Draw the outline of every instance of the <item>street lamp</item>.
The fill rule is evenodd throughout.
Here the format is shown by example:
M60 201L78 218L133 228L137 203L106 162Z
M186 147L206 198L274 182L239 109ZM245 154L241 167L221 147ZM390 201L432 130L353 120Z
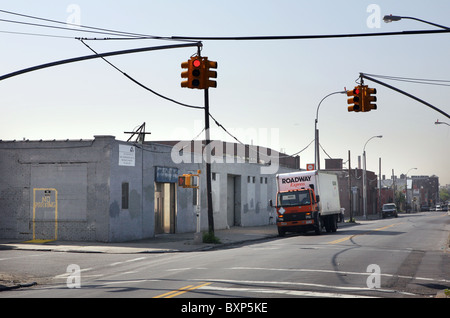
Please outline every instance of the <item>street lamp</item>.
M434 23L420 19L412 17L401 16L387 15L383 17L383 19L385 23L389 23L395 21L399 21L403 19L409 19L414 20L425 23L441 28L448 30L450 29L449 27L444 26Z
M363 149L363 209L364 213L363 218L366 219L367 219L367 195L366 190L367 192L366 181L366 155L365 148L368 142L373 139L376 138L380 138L384 137L381 135L377 135L379 136L374 136L372 137L368 140L366 142Z
M317 124L318 124L318 119L319 109L323 101L330 96L337 94L345 94L348 92L345 90L343 91L339 91L331 93L324 97L320 102L316 110L315 127L315 168L316 170L320 170L320 166L319 143L319 132Z
M438 119L435 123L435 125L444 124L445 124L449 126L450 126L450 124L449 124L445 122L440 122Z
M409 171L413 170L417 170L417 168L411 168L406 172L405 177L405 212L407 213L408 209L407 211L408 201L407 202L408 194L408 188L407 183L408 185L407 179L407 175L409 172ZM395 198L395 193L394 195L394 200Z

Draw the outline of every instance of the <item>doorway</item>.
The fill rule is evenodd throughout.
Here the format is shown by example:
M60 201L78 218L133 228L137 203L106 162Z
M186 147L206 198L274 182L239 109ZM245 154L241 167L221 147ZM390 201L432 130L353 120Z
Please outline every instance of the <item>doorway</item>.
M154 200L155 204L155 234L174 234L176 231L175 225L176 223L176 198L175 183L155 183L155 196Z
M227 223L229 227L236 226L241 226L241 177L236 175L232 175L228 174L227 177Z

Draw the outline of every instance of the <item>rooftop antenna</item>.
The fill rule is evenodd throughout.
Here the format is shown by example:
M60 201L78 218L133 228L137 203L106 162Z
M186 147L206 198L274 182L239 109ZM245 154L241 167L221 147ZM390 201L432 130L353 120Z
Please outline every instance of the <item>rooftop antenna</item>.
M149 132L148 134L145 130L146 125L145 121L140 127L135 130L137 131L129 132L123 132L126 134L131 134L130 138L126 141L129 142L136 134L137 136L135 142L143 144L145 141L145 136L152 134Z

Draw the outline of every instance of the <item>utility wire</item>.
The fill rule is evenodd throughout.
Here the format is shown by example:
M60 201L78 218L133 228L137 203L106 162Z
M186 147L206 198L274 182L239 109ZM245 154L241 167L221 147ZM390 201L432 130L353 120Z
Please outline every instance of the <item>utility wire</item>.
M5 10L0 10L1 13L9 14L27 18L32 19L59 24L80 28L94 30L96 31L89 31L79 30L82 32L98 33L102 34L117 35L135 37L152 37L151 35L147 35L143 34L119 31L103 28L94 27L75 24L49 19L23 14ZM6 22L23 24L32 25L43 27L62 29L74 31L78 31L76 29L72 28L51 26L47 25L39 24L35 24L24 22L8 20L0 20L1 21Z
M369 37L382 36L405 35L435 34L450 33L450 29L446 29L444 30L417 30L409 31L389 32L367 33L359 33L339 34L317 35L303 35L281 36L249 36L227 37L205 37L199 36L195 37L181 36L172 36L171 38L175 40L191 40L204 41L208 40L223 41L242 41L275 40L285 40L308 39L317 39L340 38Z
M116 36L113 38L87 38L75 37L74 39L93 40L134 40L153 39L174 41L174 40L169 37L151 35L139 33L127 32L103 28L81 25L50 19L4 10L0 10L0 13L8 14L36 20L58 24L67 26L65 27L61 27L44 24L39 24L12 20L0 19L0 22L4 22L27 25L50 28L63 30L76 31L88 33L111 35ZM25 35L30 35L45 36L41 34L27 33L23 33ZM197 42L199 41L183 40L175 40L176 41L191 42ZM63 38L63 36L58 36L44 35L51 37L59 37ZM17 34L23 34L18 31ZM69 38L74 38L74 37L66 37ZM87 30L81 30L83 29L89 29Z
M369 74L365 74L372 77L385 79L392 80L407 82L419 84L435 85L440 86L450 86L450 80L427 79L419 78L400 77L384 75Z
M67 36L58 35L44 34L34 33L24 32L20 32L10 31L0 30L0 33L9 34L22 35L33 36L46 37L57 38L74 39L73 37Z
M34 23L19 21L4 19L0 19L0 22L4 22L24 25L41 27L54 29L63 30L69 30L73 32L76 31L86 33L104 34L109 35L119 35L123 36L123 34L114 33L110 32L99 31L85 30L77 30L73 28L67 27L54 26L42 24Z
M239 144L244 145L246 145L241 141L237 138L237 137L233 135L221 124L210 114L209 114L211 119L215 122L217 126L224 130L229 136L236 140ZM278 157L280 158L285 158L292 157L296 156L307 149L314 141L314 138L306 147L296 153L295 153L291 155L284 155ZM267 155L260 152L256 151L255 152L260 154Z
M194 106L179 102L175 100L158 93L133 78L121 70L113 64L103 57L101 57L103 60L130 80L141 87L154 94L159 97L184 107L196 109L204 109L204 107L198 106ZM94 53L98 55L99 54L82 40L80 40L84 45Z

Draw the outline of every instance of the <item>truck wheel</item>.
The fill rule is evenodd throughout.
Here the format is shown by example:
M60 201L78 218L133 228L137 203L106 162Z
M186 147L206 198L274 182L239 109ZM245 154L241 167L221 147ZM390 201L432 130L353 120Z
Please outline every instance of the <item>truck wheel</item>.
M318 215L316 220L316 224L315 233L316 235L320 235L322 232L322 218Z
M324 219L324 223L326 232L329 233L332 231L332 223L333 221L331 216L325 216Z
M336 232L338 227L337 222L337 215L333 215L330 220L331 224L331 232Z
M284 237L286 232L285 229L278 227L278 236L280 237Z

